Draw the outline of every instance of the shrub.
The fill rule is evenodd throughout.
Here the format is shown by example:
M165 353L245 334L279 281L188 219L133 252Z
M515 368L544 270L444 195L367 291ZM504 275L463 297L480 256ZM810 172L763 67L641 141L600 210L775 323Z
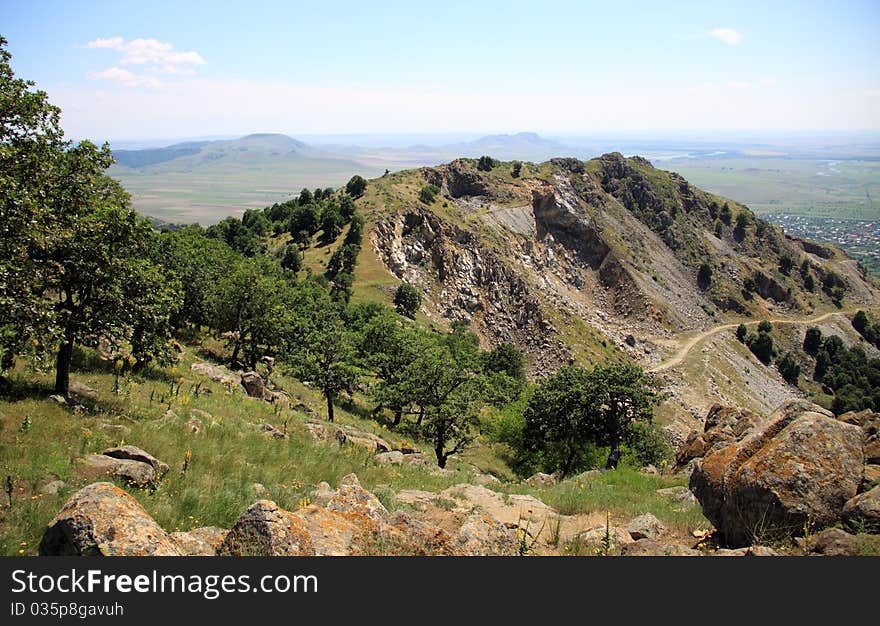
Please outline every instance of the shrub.
M416 313L420 307L422 295L415 287L407 283L402 283L396 290L394 298L394 303L398 314L402 315L411 319L415 319Z
M430 184L422 187L420 191L419 196L420 201L426 204L430 205L435 201L436 197L440 190L436 185Z

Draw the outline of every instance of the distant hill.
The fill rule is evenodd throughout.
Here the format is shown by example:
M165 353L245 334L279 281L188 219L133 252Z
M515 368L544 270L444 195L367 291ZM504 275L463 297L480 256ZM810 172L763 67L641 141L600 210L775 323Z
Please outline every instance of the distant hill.
M488 155L501 160L516 160L543 161L553 157L569 154L574 155L575 149L559 142L544 138L535 133L529 132L522 133L489 135L470 142L465 142L441 147L439 150L450 152L458 156L473 157Z
M237 139L212 141L189 142L171 145L166 147L137 150L113 150L117 166L136 169L171 163L162 169L170 170L195 167L221 160L254 162L311 158L327 158L327 154L302 142L282 134L263 133L248 135Z

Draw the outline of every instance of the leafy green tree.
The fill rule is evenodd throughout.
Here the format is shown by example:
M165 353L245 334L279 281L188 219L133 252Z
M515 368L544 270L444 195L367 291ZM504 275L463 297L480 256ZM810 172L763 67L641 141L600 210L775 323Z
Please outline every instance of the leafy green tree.
M219 280L231 270L241 257L233 251L221 240L204 237L204 232L197 224L157 235L151 254L153 261L167 268L181 284L183 300L176 315L171 318L174 329L179 330L191 324L197 327L210 324L212 320L212 313L209 296Z
M721 239L723 236L723 223L719 220L714 221L714 233L717 238Z
M226 218L217 224L213 225L206 230L206 236L222 240L232 249L246 256L252 257L265 251L265 246L260 237L244 225L242 221L230 216Z
M804 287L808 292L813 292L815 288L815 281L811 273L807 273L804 277L803 282L804 280Z
M64 396L68 395L70 365L75 346L104 338L116 345L131 339L134 328L142 314L168 318L173 313L173 306L163 310L162 305L178 298L167 293L168 284L146 259L153 241L153 233L148 221L141 219L129 208L127 195L116 182L103 174L110 161L109 148L98 149L86 141L66 152L72 175L81 177L58 216L64 233L52 242L48 255L58 271L50 277L50 291L57 294L56 315L61 331L61 339L57 353L55 391ZM143 333L153 330L165 332L163 337L140 336L138 349L142 358L150 357L150 349L167 339L167 319L156 319L140 326Z
M321 210L319 206L315 204L310 203L303 206L297 206L292 213L287 226L288 230L294 238L297 243L308 245L313 235L320 229L321 223Z
M816 327L810 327L806 330L803 345L803 349L807 354L815 356L822 345L822 334L820 329Z
M388 309L382 309L380 313L370 318L365 324L359 336L358 347L366 369L372 372L377 380L372 394L378 408L387 407L393 412L393 426L397 426L401 423L404 411L408 411L415 401L418 391L414 383L418 382L410 375L413 371L412 367L420 357L436 340L432 340L427 334L409 325L402 324L400 318Z
M243 259L227 274L218 281L210 296L213 314L211 327L226 335L232 351L231 360L233 364L239 363L239 356L243 355L243 364L253 371L262 357L276 352L289 322L290 304L290 289L276 266L265 258L253 259Z
M344 193L339 195L338 206L339 212L345 222L349 222L354 218L356 211L356 206L354 201L348 193Z
M477 169L483 171L490 171L497 165L497 161L491 157L483 155L479 159L477 165Z
M328 294L319 288L301 292L301 300L296 308L297 312L288 330L284 347L285 360L292 374L300 380L312 384L324 394L327 407L328 421L334 421L334 402L341 392L353 393L360 379L360 371L357 366L354 334L346 328L339 304L331 300Z
M564 477L579 468L591 451L591 445L609 446L610 450L605 467L615 468L621 459L621 445L631 437L633 423L638 420L650 422L653 416L653 407L658 398L656 381L633 364L611 364L588 371L578 366L565 367L539 385L530 399L524 413L526 424L523 437L527 445L542 457L544 468L558 470Z
M781 273L785 275L789 275L795 264L793 259L787 254L783 253L780 257L779 262L779 268Z
M297 273L302 269L302 254L298 245L292 244L288 244L284 249L283 255L281 261L281 266L285 269Z
M255 209L250 209L245 211L241 219L242 225L257 237L262 237L268 235L271 231L271 226L268 219L263 211Z
M306 188L303 188L300 193L298 200L298 204L301 206L312 204L314 201L314 197L311 191Z
M748 338L747 344L752 353L763 363L767 365L774 359L776 352L772 337L768 332L759 332L758 334Z
M422 296L418 289L407 283L402 283L396 290L394 298L394 303L398 314L402 315L414 320L421 303Z
M721 210L720 215L720 219L725 225L730 226L733 218L733 213L728 203L725 203Z
M865 332L869 325L869 321L866 314L864 310L859 310L854 316L851 322L853 328L860 334L864 336Z
M519 161L515 161L512 163L511 176L514 178L519 178L521 174L522 167L522 163Z
M53 317L54 310L44 298L48 272L52 271L43 252L55 232L52 196L60 195L68 182L63 177L63 156L70 144L65 139L59 124L60 109L50 104L46 92L33 89L34 83L15 77L10 65L11 55L6 49L7 41L0 35L0 373L13 365L15 355L27 352L38 355L44 352L34 347L43 347L52 343L57 330Z
M346 190L349 195L354 198L358 198L365 192L367 185L367 181L359 175L355 175L350 179L346 185Z
M784 379L791 384L796 386L797 384L800 373L800 365L795 357L791 352L787 352L784 356L777 361L777 368Z
M350 218L349 228L343 241L343 245L348 245L361 246L363 239L363 232L364 220L359 214L353 214Z
M331 243L337 239L341 233L344 223L338 209L333 205L328 205L321 214L320 228L322 231L321 242L326 245Z
M773 328L772 323L767 320L761 320L758 325L758 332L764 333L768 333L772 332Z
M708 289L711 285L713 270L710 264L704 262L700 265L697 278L698 286L702 289Z
M742 343L745 343L748 333L747 327L743 324L740 324L737 328L736 333L736 339Z
M349 302L353 293L354 276L350 273L346 272L340 272L333 279L330 291L331 298L337 301L347 305Z
M520 396L526 384L525 359L521 351L513 344L503 343L489 351L481 354L482 369L488 380L489 395L487 399L490 404L500 407L517 400Z

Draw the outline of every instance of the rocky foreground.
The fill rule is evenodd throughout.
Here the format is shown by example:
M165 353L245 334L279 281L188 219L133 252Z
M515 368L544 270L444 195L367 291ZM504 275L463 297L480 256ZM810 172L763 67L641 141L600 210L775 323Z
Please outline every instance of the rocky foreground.
M258 500L228 529L209 527L170 533L161 528L129 493L109 482L94 482L75 493L47 527L40 546L40 555L173 556L310 556L389 555L510 556L532 554L561 554L575 545L579 554L618 554L635 556L774 555L793 552L784 547L797 545L800 553L836 555L859 553L856 533L880 533L880 414L866 411L838 416L806 401L791 401L767 417L735 408L715 406L708 414L702 432L693 432L678 454L675 471L690 474L690 487L659 490L685 508L697 500L714 529L685 543L648 512L619 527L611 525L602 513L563 515L531 495L499 493L479 484L461 483L439 492L402 490L394 498L403 509L390 512L375 495L363 488L354 473L343 478L335 490L325 482L319 485L308 504L295 511L286 511L270 500ZM135 487L160 477L168 467L136 446L125 446L83 459L89 468L122 478ZM533 487L553 483L555 477L539 473L525 482ZM388 453L377 447L377 462L386 462ZM567 480L586 482L595 470Z

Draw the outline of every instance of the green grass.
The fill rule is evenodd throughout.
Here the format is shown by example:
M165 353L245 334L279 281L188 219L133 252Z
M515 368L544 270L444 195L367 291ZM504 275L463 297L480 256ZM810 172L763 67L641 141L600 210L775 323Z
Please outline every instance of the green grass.
M120 395L113 394L113 374L108 371L75 371L71 378L99 390L99 402L83 401L87 410L78 415L46 398L52 392L48 375L18 370L13 377L12 392L0 398L0 478L12 476L14 491L11 509L4 499L0 514L0 555L34 554L46 525L73 492L92 481L78 478L74 458L123 443L139 446L170 465L170 471L155 491L128 489L163 528L171 531L211 525L228 527L259 497L274 499L281 507L296 509L321 480L335 486L343 475L355 472L366 488L383 491L413 488L437 491L451 485L473 479L469 466L448 474L436 474L414 466L391 467L374 464L369 453L355 446L340 447L313 442L302 424L307 416L248 398L239 390L230 393L218 383L209 382L189 371L189 364L197 359L189 351L177 369L164 372L164 376L185 377L179 395L168 396L169 383L157 378L123 377ZM339 407L336 421L377 433L388 441L413 443ZM294 398L316 408L323 406L320 397L305 386L277 377ZM183 427L192 408L209 412L214 420L204 420L204 432L194 436ZM282 429L287 419L290 440L272 440L257 430L265 422ZM67 484L56 496L40 495L39 485L58 478ZM101 427L103 423L126 425L132 432L123 440L116 434ZM257 497L252 488L253 482L265 485L268 494ZM193 454L186 475L181 473L186 450ZM181 419L171 420L161 418L169 407ZM193 386L202 381L202 395L194 395ZM20 430L26 416L31 424L26 433Z
M568 515L597 512L611 512L615 526L647 512L653 514L672 530L680 534L688 534L694 530L707 528L708 523L702 514L700 507L696 505L680 510L671 499L656 493L657 489L686 485L687 481L668 477L643 474L633 468L621 466L614 470L565 481L550 487L534 488L523 485L501 485L498 490L509 493L529 493L563 514Z

